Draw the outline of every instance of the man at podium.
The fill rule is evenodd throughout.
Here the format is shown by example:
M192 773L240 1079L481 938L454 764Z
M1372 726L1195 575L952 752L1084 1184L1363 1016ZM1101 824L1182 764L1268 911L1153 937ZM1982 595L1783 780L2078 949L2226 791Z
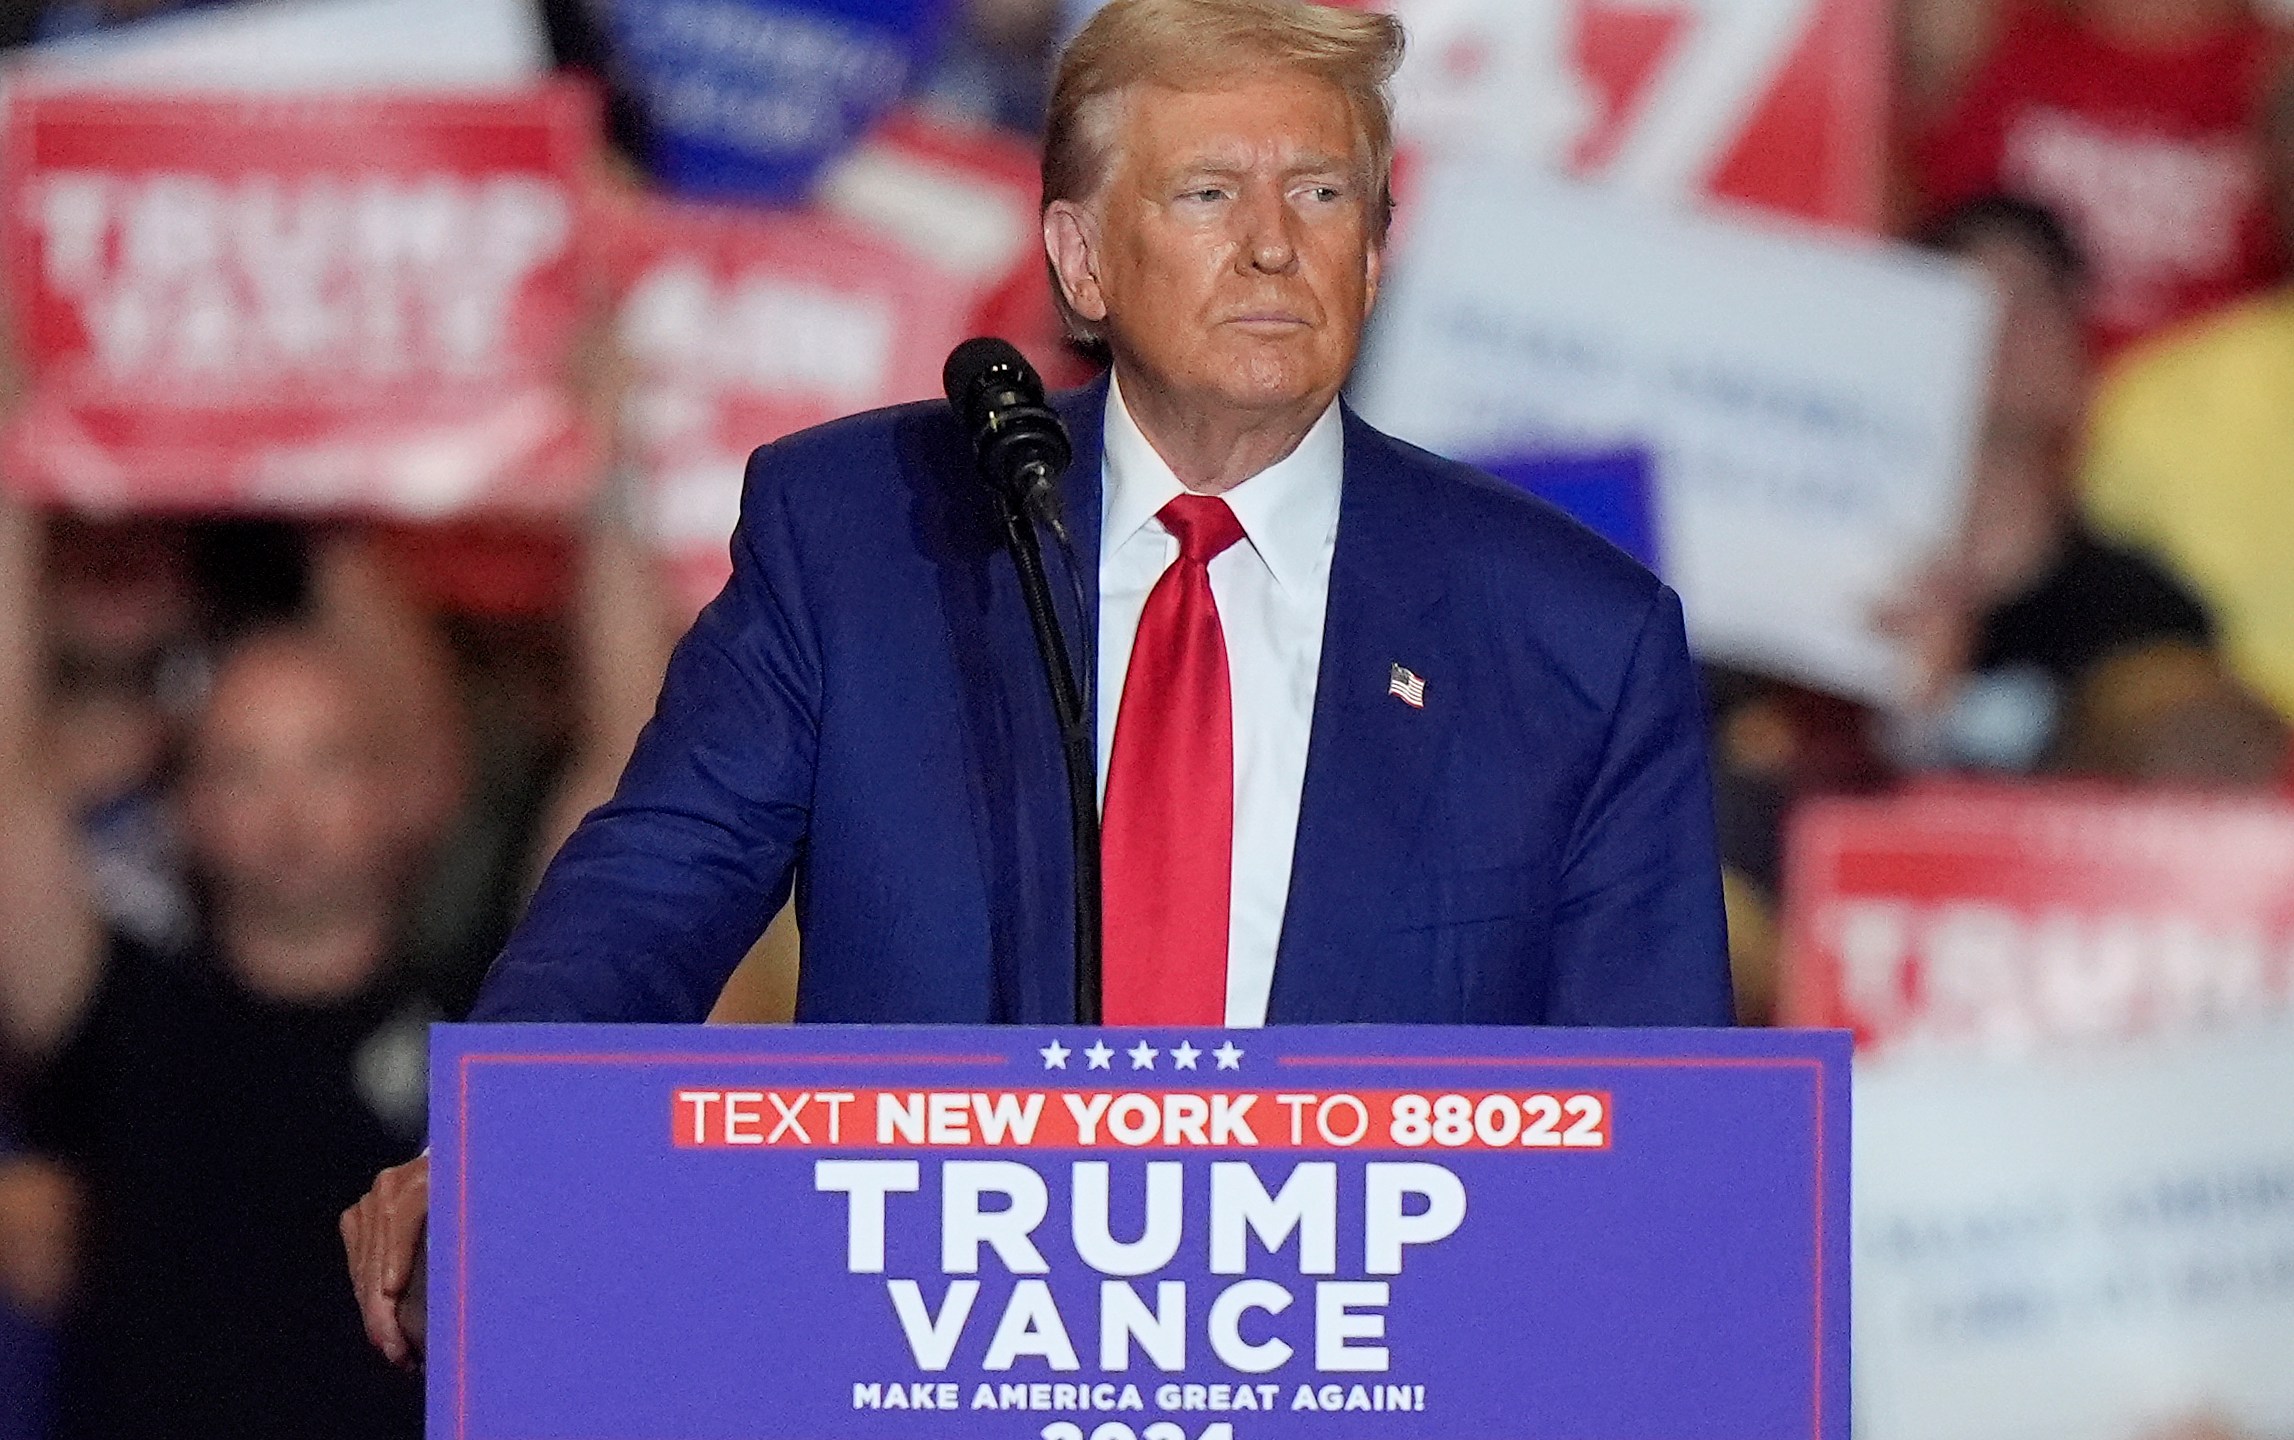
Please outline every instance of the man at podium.
M1042 226L1057 298L1075 331L1112 355L1110 376L1054 402L1075 444L1059 499L1084 569L1082 631L1095 641L1106 1020L1116 1024L1419 1023L1721 1025L1731 1012L1700 704L1676 596L1639 565L1540 501L1373 431L1339 401L1385 262L1392 132L1386 87L1403 47L1394 19L1289 0L1112 0L1064 53L1046 131ZM798 1019L843 1022L1064 1022L1074 1018L1072 848L1059 741L1016 577L950 407L932 402L854 417L762 447L749 464L730 583L683 640L618 791L564 845L477 1002L477 1021L698 1021L793 885L803 942ZM407 1353L393 1306L410 1273L428 1181L422 1161L388 1172L343 1224L370 1333L394 1359Z

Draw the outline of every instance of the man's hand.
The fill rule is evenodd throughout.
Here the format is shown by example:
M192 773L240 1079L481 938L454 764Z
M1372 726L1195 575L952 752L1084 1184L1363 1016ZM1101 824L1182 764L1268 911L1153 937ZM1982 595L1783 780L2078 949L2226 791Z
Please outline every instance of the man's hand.
M419 1337L409 1335L400 1317L399 1303L410 1285L426 1221L429 1190L429 1160L427 1155L381 1172L369 1192L342 1215L340 1226L352 1279L368 1337L393 1364L411 1365L417 1357Z

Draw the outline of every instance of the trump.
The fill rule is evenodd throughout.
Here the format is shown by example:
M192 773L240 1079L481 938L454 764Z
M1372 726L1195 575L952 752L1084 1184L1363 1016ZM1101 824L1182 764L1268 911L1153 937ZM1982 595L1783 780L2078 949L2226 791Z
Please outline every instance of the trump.
M1653 576L1549 506L1369 428L1339 398L1380 285L1391 204L1389 82L1403 45L1392 18L1285 0L1112 0L1064 53L1044 144L1042 230L1057 301L1077 337L1105 346L1109 375L1054 402L1075 443L1060 500L1082 568L1068 630L1090 641L1102 823L1105 1014L1110 1023L1726 1024L1731 1010L1700 707L1677 598ZM474 1020L697 1021L792 888L804 943L797 1018L841 1022L1065 1022L1074 1014L1073 854L1060 742L1016 574L954 415L938 402L861 415L764 446L749 462L729 584L684 639L618 790L564 845L479 999ZM405 1282L428 1182L421 1162L388 1173L343 1223L370 1329L389 1353L406 1353L391 1302Z

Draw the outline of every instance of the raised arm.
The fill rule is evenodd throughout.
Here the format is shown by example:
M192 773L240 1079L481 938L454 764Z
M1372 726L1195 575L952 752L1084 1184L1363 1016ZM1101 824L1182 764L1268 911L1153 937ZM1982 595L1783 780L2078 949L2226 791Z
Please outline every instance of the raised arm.
M371 709L394 783L395 820L403 843L418 853L437 842L462 802L467 781L466 724L455 692L452 657L440 629L371 540L356 532L345 531L323 537L313 559L313 624L354 660L364 701Z
M534 840L535 879L587 814L610 799L661 690L676 636L656 554L638 528L626 469L612 480L582 538L573 613L574 656L578 701L574 751L539 823Z
M1645 615L1612 717L1606 751L1574 828L1558 901L1549 1024L1717 1026L1731 1024L1733 1013L1704 715L1677 596L1663 588Z
M732 970L785 900L808 820L821 681L818 641L808 610L802 559L787 507L785 459L770 446L753 457L733 546L733 578L675 649L652 719L644 726L614 796L576 828L545 874L525 921L500 957L476 1004L473 1020L698 1021L706 1016Z
M101 969L102 935L89 889L87 862L67 802L42 761L45 682L38 616L41 520L15 500L0 494L0 815L6 815L6 838L0 842L0 1043L19 1063L38 1064L66 1039L92 994Z

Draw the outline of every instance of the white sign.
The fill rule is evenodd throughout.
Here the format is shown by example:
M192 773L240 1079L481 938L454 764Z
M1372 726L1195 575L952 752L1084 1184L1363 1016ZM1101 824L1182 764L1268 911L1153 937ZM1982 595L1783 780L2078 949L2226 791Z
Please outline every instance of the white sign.
M2132 1440L2180 1421L2215 1415L2262 1436L2294 1433L2294 1030L2276 1024L2228 1034L2141 1042L2022 1061L1907 1055L1857 1063L1854 1148L1855 1427L1862 1440Z
M1873 623L1914 569L1942 548L1958 522L1990 351L1994 304L1980 282L1951 262L1777 222L1682 212L1504 170L1449 168L1428 177L1393 265L1353 393L1368 420L1410 441L1470 462L1631 444L1658 456L1661 568L1685 599L1692 641L1706 657L1775 673L1883 704L1905 693L1910 663Z
M544 74L551 65L546 31L533 0L268 0L264 3L171 15L83 37L28 47L10 58L8 73L54 83L231 93L329 90L511 88Z

